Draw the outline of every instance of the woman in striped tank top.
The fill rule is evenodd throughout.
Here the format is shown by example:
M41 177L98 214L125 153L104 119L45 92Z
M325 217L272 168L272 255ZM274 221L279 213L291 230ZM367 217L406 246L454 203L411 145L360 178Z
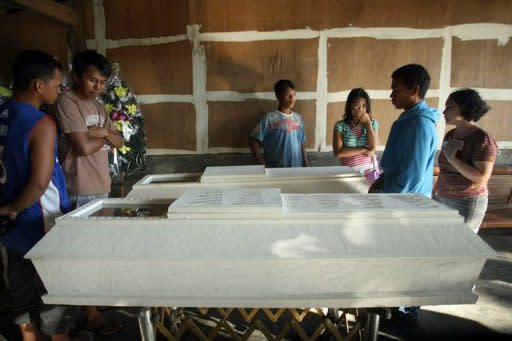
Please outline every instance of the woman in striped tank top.
M342 120L336 122L333 133L333 151L335 156L339 158L342 166L348 166L362 173L370 184L375 180L375 173L373 170L379 171L377 159L375 153L378 142L377 132L378 126L378 122L371 117L371 102L368 94L363 88L356 88L351 90L348 96L345 107L345 112Z

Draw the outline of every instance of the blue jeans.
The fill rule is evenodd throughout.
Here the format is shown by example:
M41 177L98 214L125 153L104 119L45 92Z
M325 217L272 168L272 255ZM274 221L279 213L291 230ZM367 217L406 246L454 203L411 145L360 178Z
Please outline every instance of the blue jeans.
M438 196L434 198L440 202L451 208L458 210L459 214L464 217L464 221L476 234L484 218L485 213L487 209L488 201L488 196L478 196L470 198L464 199L457 199L445 198Z
M82 206L93 200L98 199L108 198L108 193L102 193L100 194L80 195L76 195L70 194L69 197L69 201L71 209L74 209Z

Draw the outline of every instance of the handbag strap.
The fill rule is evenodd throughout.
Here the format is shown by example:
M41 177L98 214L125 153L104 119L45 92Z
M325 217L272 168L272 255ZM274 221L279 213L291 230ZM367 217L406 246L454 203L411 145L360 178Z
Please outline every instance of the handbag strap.
M379 162L377 160L377 155L372 155L372 161L373 169L375 169L379 171L380 171L379 166Z

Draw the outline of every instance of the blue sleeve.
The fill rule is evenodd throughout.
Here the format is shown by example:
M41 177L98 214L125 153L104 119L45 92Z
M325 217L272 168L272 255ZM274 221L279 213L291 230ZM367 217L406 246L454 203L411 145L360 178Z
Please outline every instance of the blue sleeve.
M373 129L375 130L379 128L379 124L378 124L377 120L372 120L371 123Z
M258 123L255 128L254 128L250 134L250 136L260 141L261 142L263 142L264 139L267 126L267 120L265 115Z
M385 192L390 193L415 193L420 192L426 178L432 179L432 174L427 174L431 157L432 145L436 143L436 138L435 127L425 119L420 118L406 130L404 134L400 162L400 170L398 176L394 178L388 183L384 183Z

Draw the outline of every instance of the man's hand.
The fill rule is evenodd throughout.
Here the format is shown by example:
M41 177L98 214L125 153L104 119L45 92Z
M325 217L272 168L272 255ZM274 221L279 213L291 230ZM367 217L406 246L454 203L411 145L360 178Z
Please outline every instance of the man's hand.
M456 139L448 141L446 142L442 149L442 150L448 162L453 163L456 159L456 155L457 151L462 150L463 146L464 146L464 142L460 140L454 140Z
M13 211L8 204L4 206L0 206L0 216L4 216L9 218L9 220L15 220L17 216L18 212Z
M360 122L365 125L370 125L371 127L371 119L370 115L366 112L364 112L360 117Z
M376 151L371 149L365 148L364 149L364 154L368 156L369 157L371 157L376 154Z
M93 126L92 126L88 128L88 136L91 138L99 138L103 139L107 137L108 137L108 130L105 128Z

